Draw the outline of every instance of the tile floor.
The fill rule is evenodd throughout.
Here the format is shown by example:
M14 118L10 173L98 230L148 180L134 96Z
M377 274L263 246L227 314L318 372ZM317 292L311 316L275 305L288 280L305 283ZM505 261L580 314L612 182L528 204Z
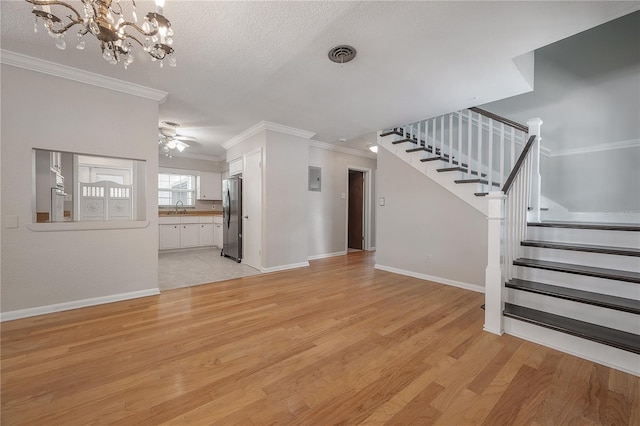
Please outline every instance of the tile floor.
M260 274L258 270L225 257L220 256L220 248L200 248L198 249L159 253L159 290L165 290L202 284L253 275Z

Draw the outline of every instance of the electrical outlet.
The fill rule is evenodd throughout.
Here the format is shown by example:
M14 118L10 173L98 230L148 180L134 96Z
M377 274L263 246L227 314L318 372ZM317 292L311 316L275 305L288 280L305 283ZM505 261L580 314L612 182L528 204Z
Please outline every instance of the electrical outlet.
M430 264L431 262L431 256L429 255L428 254L425 258L425 263Z

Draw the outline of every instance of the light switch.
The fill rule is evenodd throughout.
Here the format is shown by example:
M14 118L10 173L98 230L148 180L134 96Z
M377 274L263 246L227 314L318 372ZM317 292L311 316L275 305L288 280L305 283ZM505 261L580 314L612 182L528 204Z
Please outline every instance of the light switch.
M5 228L10 229L17 229L18 227L18 216L16 215L6 215L4 219L5 227Z
M385 206L385 199L384 197L380 197L379 200L379 205L381 206Z

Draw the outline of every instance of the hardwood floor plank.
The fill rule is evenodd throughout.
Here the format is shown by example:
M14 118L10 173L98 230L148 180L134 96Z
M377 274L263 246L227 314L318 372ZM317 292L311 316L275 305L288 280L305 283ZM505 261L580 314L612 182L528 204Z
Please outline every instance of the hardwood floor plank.
M482 294L373 269L375 255L365 252L312 261L310 267L167 291L161 295L0 323L0 388L2 425L160 424L310 424L493 424L516 422L537 424L590 423L638 424L638 378L506 335L498 336L483 332Z

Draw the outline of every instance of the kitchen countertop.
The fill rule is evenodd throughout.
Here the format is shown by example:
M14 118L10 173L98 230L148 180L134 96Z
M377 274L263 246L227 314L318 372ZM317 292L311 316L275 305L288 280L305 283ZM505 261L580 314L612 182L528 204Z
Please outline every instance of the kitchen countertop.
M168 209L166 210L159 210L158 216L163 217L167 217L198 216L222 216L222 211L202 210L187 210L185 213L181 212L176 214L175 210Z

